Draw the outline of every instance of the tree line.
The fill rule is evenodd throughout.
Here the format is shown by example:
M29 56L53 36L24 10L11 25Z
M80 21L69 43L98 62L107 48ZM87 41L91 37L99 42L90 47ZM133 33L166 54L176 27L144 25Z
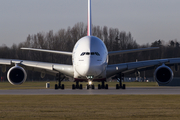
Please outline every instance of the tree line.
M60 29L58 32L54 33L51 29L48 33L41 32L32 35L28 35L25 41L18 44L13 44L10 48L5 45L0 46L0 58L13 59L31 60L36 61L50 62L64 64L72 64L72 60L70 56L56 54L39 52L33 51L24 51L19 48L25 47L32 48L34 48L45 49L63 51L67 51L72 52L74 46L77 41L81 38L87 35L87 27L83 22L75 24L73 27L69 27L66 29ZM132 36L130 32L120 31L119 29L115 28L109 28L106 26L102 27L98 26L93 26L92 29L92 35L97 37L101 39L106 44L108 51L113 51L131 49L141 48L148 47L159 47L159 49L157 50L139 52L119 55L110 56L109 59L109 64L115 64L127 62L135 62L137 59L138 61L145 60L158 59L179 57L180 55L180 42L178 42L175 38L174 40L170 40L167 43L160 39L159 40L155 40L154 42L141 45L137 43L135 39ZM151 76L153 75L152 71L151 71L147 73ZM179 72L175 74L180 76Z

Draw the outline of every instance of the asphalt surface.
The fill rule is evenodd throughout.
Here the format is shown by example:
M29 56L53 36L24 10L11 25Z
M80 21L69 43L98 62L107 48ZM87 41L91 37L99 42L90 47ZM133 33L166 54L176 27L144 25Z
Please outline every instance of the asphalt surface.
M76 90L68 89L63 90L45 89L28 89L22 90L24 89L18 90L0 90L0 95L180 95L180 87L129 87L124 90L120 89L116 90L115 88L110 88L107 90L103 89L99 90L97 89L93 90L91 89L87 90L85 89L81 90L77 89Z

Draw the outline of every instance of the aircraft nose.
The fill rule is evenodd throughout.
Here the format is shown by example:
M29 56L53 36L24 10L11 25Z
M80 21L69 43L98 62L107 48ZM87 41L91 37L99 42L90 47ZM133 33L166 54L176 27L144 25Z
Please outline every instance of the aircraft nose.
M102 71L101 66L95 65L91 66L93 65L91 65L84 68L84 74L86 75L90 75L99 76L97 75L101 74Z
M97 76L101 74L103 70L103 69L102 65L99 65L95 64L97 65L89 64L81 64L81 66L76 67L76 71L82 76L86 76L91 75Z

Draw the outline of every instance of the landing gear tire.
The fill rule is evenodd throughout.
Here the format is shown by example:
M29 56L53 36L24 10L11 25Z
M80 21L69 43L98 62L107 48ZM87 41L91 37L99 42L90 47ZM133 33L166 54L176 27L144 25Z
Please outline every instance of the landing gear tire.
M119 84L116 84L116 89L126 89L126 85L124 83L123 86L119 86Z
M124 79L124 74L120 73L120 74L116 76L116 77L119 82L119 84L116 84L116 89L126 89L126 85L124 83L122 86L122 82Z
M96 86L92 85L92 89L95 89L95 87Z
M59 89L58 88L58 85L56 83L55 85L55 90Z
M126 85L124 84L123 83L122 89L126 89Z
M64 90L64 84L62 84L61 89Z
M108 89L108 84L106 84L105 89Z
M72 87L73 91L75 88L75 84L73 84Z
M79 90L80 88L82 91L83 87L81 83L80 86Z
M63 83L62 85L61 83L65 78L65 76L62 77L62 74L58 73L60 74L56 74L56 80L58 80L58 84L55 84L55 90L60 89L64 90L63 89L65 88Z
M99 83L98 85L98 89L101 89L101 85Z
M56 83L55 86L55 90L61 89L64 90L64 84L63 84L60 86L59 87Z
M89 89L89 85L87 83L86 87L87 91Z
M116 84L116 89L119 89L119 84Z

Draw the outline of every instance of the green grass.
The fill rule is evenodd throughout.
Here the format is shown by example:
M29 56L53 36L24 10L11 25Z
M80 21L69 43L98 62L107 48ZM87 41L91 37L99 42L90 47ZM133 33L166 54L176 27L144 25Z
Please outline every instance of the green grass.
M61 119L66 120L90 120L94 119L101 120L150 120L180 120L180 95L0 95L0 119L7 120L32 120L30 119L37 120L57 120Z
M42 82L36 81L32 82L28 81L26 82L21 85L16 86L12 85L8 82L0 82L0 89L45 89L46 85L46 81L40 81ZM124 85L125 83L127 87L150 87L157 86L157 83L155 82L148 82L150 83L142 82L125 82ZM68 88L72 88L72 84L76 84L73 82L62 82L62 84L65 84L65 89ZM109 87L114 87L114 89L117 83L118 85L118 82L106 82L106 84L109 84ZM55 81L51 81L50 84L50 88L53 89L54 89L54 85L57 83ZM99 83L100 84L102 83L98 82L94 82L96 89ZM88 82L83 82L79 84L83 84L84 89L85 87L87 83Z

